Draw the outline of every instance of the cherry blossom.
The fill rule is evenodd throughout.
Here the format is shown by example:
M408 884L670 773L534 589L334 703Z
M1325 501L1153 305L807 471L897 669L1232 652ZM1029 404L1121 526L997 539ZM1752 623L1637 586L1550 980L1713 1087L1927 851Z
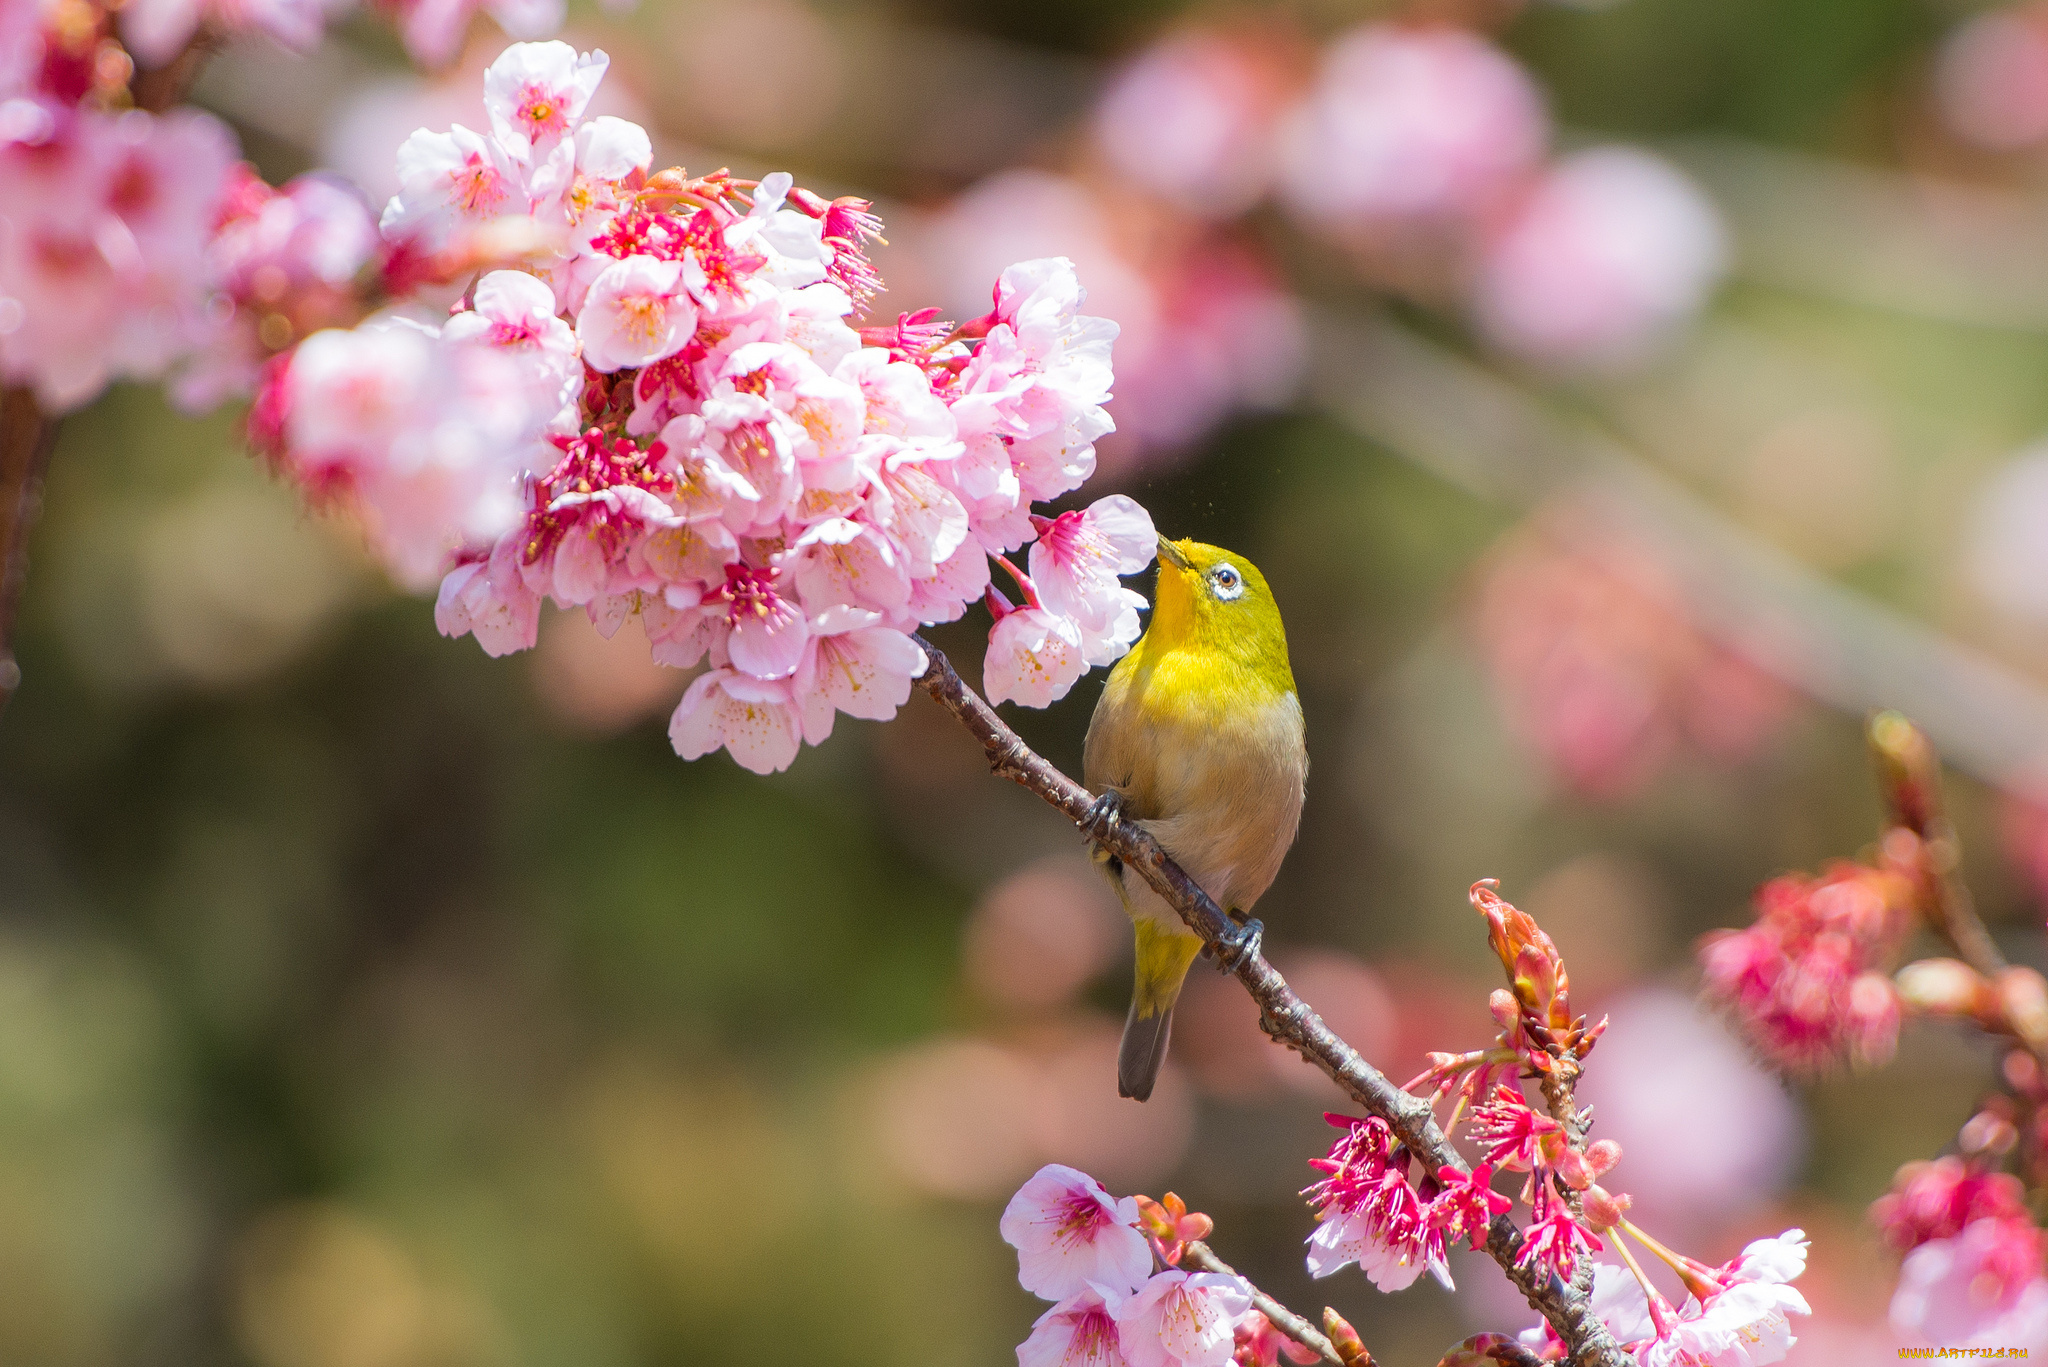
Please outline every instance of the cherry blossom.
M1242 1367L1278 1367L1281 1356L1302 1367L1319 1360L1319 1353L1283 1334L1261 1311L1251 1310L1238 1320L1234 1330L1235 1346L1232 1360Z
M1408 1179L1409 1157L1394 1147L1390 1129L1375 1116L1361 1120L1330 1114L1328 1122L1346 1130L1326 1158L1310 1162L1327 1176L1304 1193L1318 1209L1319 1223L1308 1242L1307 1268L1314 1278L1327 1277L1355 1262L1379 1290L1390 1292L1407 1288L1426 1270L1449 1286L1442 1231L1430 1225L1427 1209Z
M1707 198L1675 168L1647 152L1612 146L1576 153L1549 169L1488 238L1477 277L1474 305L1482 330L1497 346L1541 363L1612 369L1641 360L1697 313L1727 264L1725 233Z
M1539 91L1518 65L1482 38L1457 28L1371 24L1353 30L1328 46L1315 87L1291 117L1283 135L1282 192L1289 206L1315 227L1340 232L1420 220L1443 220L1473 215L1500 200L1534 169L1548 140L1548 123Z
M908 698L914 681L926 668L926 654L904 632L882 625L882 614L840 604L812 618L806 651L795 673L793 687L803 713L805 741L814 745L829 737L836 712L873 720L888 720Z
M223 33L256 28L288 47L304 52L316 45L323 31L328 5L325 0L133 0L121 9L121 36L138 61L146 67L161 67L176 57L205 24Z
M118 114L22 101L8 107L22 116L0 132L0 202L8 205L8 221L0 236L0 379L33 387L46 410L65 411L93 398L112 378L158 378L209 336L207 249L236 155L233 137L217 119L190 109L157 115L131 110Z
M670 720L669 735L679 757L692 760L723 746L741 766L761 775L786 769L796 758L802 738L802 718L787 682L761 680L730 668L715 668L696 678Z
M1055 1304L1035 1321L1030 1335L1017 1351L1019 1367L1130 1367L1130 1361L1122 1349L1119 1325L1108 1308L1101 1288L1087 1287Z
M1125 1358L1131 1367L1222 1367L1234 1355L1236 1322L1251 1307L1250 1295L1241 1278L1214 1273L1189 1273L1173 1268L1153 1275L1131 1294L1114 1298L1112 1305Z
M1961 1348L2010 1346L2037 1350L2048 1349L2048 1278L2042 1275L2042 1233L2024 1218L1978 1218L1954 1235L1924 1242L1905 1257L1889 1311L1892 1330L1905 1344Z
M1006 1208L998 1227L1004 1240L1019 1251L1019 1282L1028 1290L1048 1299L1062 1300L1093 1288L1125 1296L1145 1282L1153 1267L1151 1246L1137 1227L1138 1209L1135 1197L1113 1198L1099 1182L1071 1167L1053 1163L1042 1168L1019 1189Z
M1756 893L1757 921L1746 930L1713 932L1700 943L1707 992L1727 1004L1757 1046L1783 1067L1810 1072L1841 1061L1883 1062L1894 1049L1899 1016L1895 991L1884 971L1910 925L1910 886L1898 873L1838 862L1815 878L1794 874L1770 881Z
M1094 117L1094 138L1113 167L1130 183L1163 196L1196 213L1224 218L1246 211L1263 194L1271 173L1271 143L1280 83L1263 68L1248 35L1188 31L1172 35L1147 49L1117 76L1098 105Z
M991 633L983 674L983 690L991 702L1015 701L1027 706L1044 706L1065 693L1087 668L1086 649L1079 627L1070 620L1038 607L1024 607L1004 613Z
M561 28L565 12L564 0L383 0L396 14L400 35L414 60L426 66L442 66L453 59L474 13L488 13L507 34L516 39L538 39Z
M602 50L581 54L564 42L532 42L512 45L486 72L483 97L494 137L514 155L533 157L558 144L576 128L608 67L609 58Z
M1812 1313L1802 1294L1785 1285L1747 1281L1718 1292L1703 1302L1689 1300L1674 1322L1639 1352L1643 1367L1692 1367L1703 1362L1718 1367L1759 1367L1782 1360L1796 1340L1791 1328L1790 1315Z
M1033 517L1038 536L1029 553L1029 572L1044 606L1071 619L1081 628L1089 663L1102 663L1086 645L1092 639L1106 636L1117 644L1109 658L1119 657L1137 635L1136 610L1146 605L1142 597L1122 586L1121 577L1142 570L1154 559L1158 538L1150 517L1134 500L1122 495L1111 495L1082 510L1072 510L1052 519Z

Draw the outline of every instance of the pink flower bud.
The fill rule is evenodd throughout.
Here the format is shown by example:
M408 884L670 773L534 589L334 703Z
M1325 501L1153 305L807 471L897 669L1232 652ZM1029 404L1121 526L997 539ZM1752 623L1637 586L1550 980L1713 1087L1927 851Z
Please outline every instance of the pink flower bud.
M2038 1050L2048 1043L2048 983L2038 971L2022 966L2015 966L2005 970L1996 980L1995 986L2006 1023L2015 1035L2030 1047Z
M1558 1176L1573 1190L1584 1192L1593 1183L1595 1175L1584 1153L1566 1148L1553 1166Z
M1323 1319L1324 1329L1341 1358L1352 1367L1372 1367L1373 1360L1354 1327L1333 1308L1325 1306Z
M1618 1225L1632 1204L1632 1197L1626 1194L1612 1194L1596 1183L1585 1189L1582 1204L1588 1223L1597 1231L1605 1231Z
M1976 1017L1996 1010L1996 995L1990 983L1960 960L1943 958L1917 961L1899 969L1894 981L1903 1005L1918 1012L1955 1017Z
M1513 1030L1519 1021L1520 1011L1514 993L1504 988L1493 990L1489 997L1489 1011L1504 1030Z
M1615 1166L1622 1158L1622 1147L1616 1140L1604 1139L1595 1142L1588 1147L1585 1155L1588 1163L1596 1177L1604 1174Z

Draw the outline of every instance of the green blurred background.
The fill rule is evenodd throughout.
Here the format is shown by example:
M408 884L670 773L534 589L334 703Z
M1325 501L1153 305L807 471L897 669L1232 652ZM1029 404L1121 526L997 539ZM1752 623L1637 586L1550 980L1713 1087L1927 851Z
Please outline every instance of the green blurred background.
M662 727L681 680L553 615L532 655L492 662L376 576L346 526L306 510L239 447L232 416L180 417L151 390L121 388L64 423L35 540L20 652L26 681L0 729L0 1360L28 1364L250 1363L256 1367L1005 1362L1037 1312L994 1228L1006 1195L1041 1162L1074 1162L1121 1191L1177 1192L1218 1219L1217 1248L1286 1301L1341 1308L1386 1363L1428 1362L1464 1333L1531 1322L1485 1265L1459 1260L1460 1295L1305 1279L1303 1187L1335 1094L1256 1035L1247 1005L1199 967L1163 1094L1145 1109L1115 1100L1110 1059L1128 985L1124 932L1064 822L985 773L972 742L921 694L890 725L851 724L773 779L672 757ZM1928 107L1932 49L1970 10L1934 0L1627 0L1608 8L1463 6L1545 84L1566 144L1624 138L1674 157L1715 199L1734 242L1734 274L1682 345L1628 376L1555 381L1486 358L1449 315L1367 290L1336 256L1261 211L1248 225L1313 311L1304 394L1116 475L1165 530L1239 548L1265 568L1286 614L1314 759L1303 835L1260 912L1282 971L1398 1080L1431 1048L1471 1047L1488 1033L1489 960L1464 888L1490 876L1555 934L1587 1002L1618 1022L1591 1065L1629 1153L1617 1181L1703 1258L1796 1223L1815 1236L1814 1329L1793 1361L1875 1360L1891 1272L1861 1217L1899 1162L1937 1152L1990 1081L1989 1055L1961 1033L1910 1026L1889 1070L1787 1088L1689 1007L1693 939L1744 918L1747 893L1772 873L1854 853L1877 823L1854 690L1737 681L1755 719L1713 744L1723 695L1680 696L1744 629L1775 635L1777 654L1859 660L1857 641L1925 681L1904 704L1980 759L1953 792L1979 905L2015 959L2044 964L2026 812L1996 791L1996 754L2037 751L2036 711L1978 707L1943 640L2000 660L2024 701L2048 674L2042 623L1993 602L1966 570L1985 481L2048 425L2048 164L1947 138ZM879 262L915 280L919 215L1005 165L1064 166L1109 66L1187 15L1170 1L644 4L629 17L575 10L568 38L615 53L614 77L679 157L875 197L907 230ZM1699 571L1572 566L1608 536L1561 480L1525 478L1500 427L1461 426L1479 393L1511 395L1513 421L1615 447L1770 575L1706 602ZM273 182L315 164L352 90L431 104L384 29L355 20L302 68L258 43L222 55L199 88ZM1571 783L1518 725L1515 666L1554 632L1654 682L1668 740L1619 782ZM693 96L692 54L722 22L772 23L824 63L804 117L718 123ZM1072 772L1100 675L1019 729ZM1376 12L1328 0L1247 14L1318 40ZM1833 583L1878 612L1806 611L1771 588ZM972 679L984 629L972 618L934 634ZM1513 596L1556 571L1575 585L1567 610ZM504 41L481 20L459 89ZM1643 554L1671 552L1669 523L1649 523Z

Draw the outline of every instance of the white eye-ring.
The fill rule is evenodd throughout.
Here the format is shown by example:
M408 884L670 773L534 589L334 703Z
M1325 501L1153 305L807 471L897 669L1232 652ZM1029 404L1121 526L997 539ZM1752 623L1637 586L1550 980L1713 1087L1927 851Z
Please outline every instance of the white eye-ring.
M1212 571L1211 578L1216 597L1226 601L1235 600L1243 594L1245 586L1242 576L1232 565L1224 564Z

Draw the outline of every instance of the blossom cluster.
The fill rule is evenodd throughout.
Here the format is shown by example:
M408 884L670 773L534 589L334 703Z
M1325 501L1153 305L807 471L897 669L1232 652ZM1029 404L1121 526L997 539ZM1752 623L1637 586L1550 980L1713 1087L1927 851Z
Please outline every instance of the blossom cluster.
M1888 969L1912 923L1913 885L1900 871L1843 861L1832 864L1819 875L1788 874L1767 882L1755 895L1756 921L1747 928L1709 933L1699 948L1707 992L1727 1006L1758 1050L1788 1070L1811 1072L1844 1062L1872 1064L1888 1061L1896 1046L1902 1006Z
M1665 161L1636 148L1600 146L1550 160L1551 127L1541 91L1520 65L1481 35L1444 24L1382 21L1360 25L1328 43L1305 82L1290 37L1272 26L1183 30L1155 45L1121 74L1097 112L1096 141L1120 178L1209 218L1235 215L1270 192L1307 228L1350 249L1369 276L1402 292L1463 304L1486 339L1510 353L1550 365L1604 368L1637 361L1697 313L1725 267L1726 249L1719 218L1701 192Z
M1238 1358L1248 1364L1264 1359L1277 1347L1264 1316L1252 1309L1250 1290L1242 1278L1207 1272L1190 1273L1168 1264L1155 1272L1155 1252L1170 1253L1141 1227L1141 1197L1113 1197L1097 1180L1069 1166L1046 1165L1020 1188L1001 1217L1000 1234L1019 1252L1019 1281L1027 1291L1056 1303L1039 1318L1017 1353L1020 1367L1217 1367Z
M985 600L995 618L982 680L990 698L1044 706L1137 639L1142 598L1119 582L1150 564L1158 539L1142 507L1118 495L1048 517L1032 506L1073 492L1095 469L1094 441L1107 432L1114 326L1080 311L1086 294L1066 259L1032 260L1001 271L988 313L955 327L927 311L863 329L851 320L881 286L863 247L880 229L864 200L823 201L777 173L757 183L652 169L651 140L637 124L585 113L609 63L605 54L543 42L510 46L484 76L488 130L417 131L399 151L400 191L382 211L380 283L393 298L353 327L317 331L266 367L251 427L280 468L323 499L351 506L395 575L412 584L440 583L436 623L497 656L533 645L543 601L586 612L606 635L638 618L658 663L685 670L705 662L670 723L675 749L689 759L722 747L754 771L777 771L830 734L836 715L889 718L926 665L911 633ZM435 310L438 281L475 282ZM992 562L1012 581L1016 603L991 581ZM1028 570L1009 558L1029 542Z
M111 16L93 4L10 5L0 43L9 60L0 64L0 198L8 218L0 238L0 380L32 387L47 411L66 411L92 398L113 378L158 378L202 342L209 329L206 259L222 185L236 156L234 137L220 121L191 109L158 115L123 107L131 67L110 34Z
M1909 1163L1897 1173L1891 1191L1872 1206L1872 1217L1888 1244L1904 1257L1890 1313L1893 1328L1903 1339L1930 1344L1984 1346L2048 1344L2048 1235L2033 1223L2019 1178L1987 1167L1982 1159L1945 1156L1932 1161Z
M200 32L261 31L296 49L314 45L335 5L316 0L24 0L0 8L0 202L7 206L6 232L0 234L0 381L32 387L44 412L62 413L89 401L114 379L172 379L172 397L188 409L202 409L255 388L259 364L320 327L353 322L363 314L364 283L386 254L366 204L343 182L315 174L274 192L238 161L236 138L219 119L186 107L158 113L135 107L138 69L162 67L180 55ZM479 0L384 0L422 61L445 60ZM514 33L536 35L560 24L561 0L484 0L483 5Z

